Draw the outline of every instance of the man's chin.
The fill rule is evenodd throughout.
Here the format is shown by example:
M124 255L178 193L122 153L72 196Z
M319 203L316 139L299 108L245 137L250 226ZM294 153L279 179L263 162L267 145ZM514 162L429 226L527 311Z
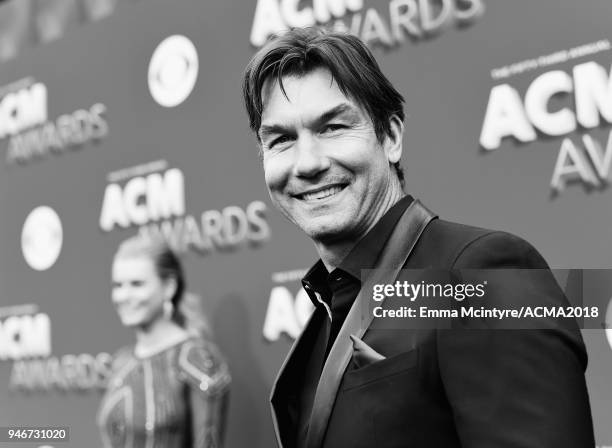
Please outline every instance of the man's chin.
M338 225L338 223L333 223L336 225L317 226L313 226L306 228L302 227L302 229L313 241L325 244L330 244L340 239L346 233L343 227Z

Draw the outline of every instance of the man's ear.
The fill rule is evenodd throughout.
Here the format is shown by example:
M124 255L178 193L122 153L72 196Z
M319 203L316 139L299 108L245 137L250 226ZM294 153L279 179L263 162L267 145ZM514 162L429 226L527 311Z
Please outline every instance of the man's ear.
M399 162L402 155L403 146L402 146L404 127L402 122L397 115L392 115L389 122L389 133L385 136L384 149L390 163L393 164Z

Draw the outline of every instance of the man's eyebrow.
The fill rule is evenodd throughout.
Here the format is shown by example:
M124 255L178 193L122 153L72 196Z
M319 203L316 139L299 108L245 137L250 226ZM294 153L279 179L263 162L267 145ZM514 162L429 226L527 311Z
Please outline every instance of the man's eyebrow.
M317 127L333 119L343 115L350 119L354 119L359 117L358 111L354 107L347 103L342 103L322 113L322 114L311 121L311 125ZM263 124L259 130L259 136L261 140L270 135L281 134L289 134L294 132L291 126L287 126L282 124L273 124L267 125Z
M261 141L262 141L268 136L273 135L284 134L288 134L292 132L290 127L279 124L275 124L271 125L261 125L258 134Z
M347 103L342 103L323 113L316 119L314 121L315 124L318 125L325 123L334 119L340 116L344 115L348 118L352 119L354 118L358 118L359 115L357 111L354 107Z

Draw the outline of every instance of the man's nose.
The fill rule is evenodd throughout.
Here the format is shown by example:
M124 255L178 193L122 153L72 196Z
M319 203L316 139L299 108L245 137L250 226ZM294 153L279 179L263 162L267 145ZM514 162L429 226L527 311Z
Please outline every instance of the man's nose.
M322 172L328 169L330 165L330 161L326 154L323 146L317 141L316 137L308 133L298 136L295 146L296 150L293 168L293 174L298 177L313 177Z

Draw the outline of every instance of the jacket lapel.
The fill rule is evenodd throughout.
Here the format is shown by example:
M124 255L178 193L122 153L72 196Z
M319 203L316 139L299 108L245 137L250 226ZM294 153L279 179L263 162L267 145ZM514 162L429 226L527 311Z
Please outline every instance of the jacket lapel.
M272 418L278 445L281 448L286 448L290 446L287 442L288 433L297 422L290 420L290 415L288 415L288 398L292 392L291 387L299 371L304 368L305 358L304 354L309 350L321 326L322 320L328 318L324 310L316 308L309 319L303 330L292 346L280 369L272 388L270 398L272 414ZM296 434L290 434L292 438Z
M428 223L436 216L419 203L416 199L406 210L398 222L381 255L374 268L363 282L361 290L354 302L334 343L323 368L316 391L306 442L306 448L319 448L322 444L329 420L335 401L339 385L345 370L351 358L352 350L351 334L361 338L371 323L374 316L369 312L370 298L370 291L375 283L390 283L394 281Z

